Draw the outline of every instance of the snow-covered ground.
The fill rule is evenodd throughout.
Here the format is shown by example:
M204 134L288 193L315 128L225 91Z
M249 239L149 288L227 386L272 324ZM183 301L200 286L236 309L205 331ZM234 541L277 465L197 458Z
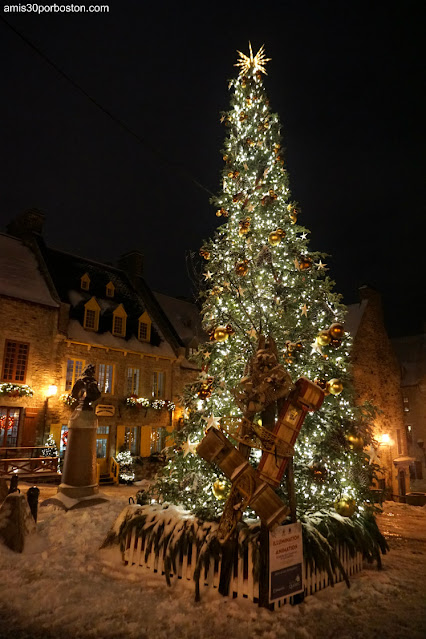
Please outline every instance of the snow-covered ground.
M109 528L136 489L125 486L108 488L109 502L90 508L64 512L52 506L40 507L37 534L28 538L23 554L16 554L0 544L0 639L66 639L91 638L114 639L128 638L177 639L224 639L335 638L424 639L426 635L426 509L387 502L378 523L391 545L391 552L383 558L384 569L380 572L370 566L352 580L350 590L343 583L306 598L304 603L294 607L287 606L274 613L261 609L245 600L223 598L216 592L203 592L201 602L195 605L193 587L179 582L168 589L163 577L125 568L118 564L105 565L105 553L97 551ZM56 487L42 487L41 499L56 493Z

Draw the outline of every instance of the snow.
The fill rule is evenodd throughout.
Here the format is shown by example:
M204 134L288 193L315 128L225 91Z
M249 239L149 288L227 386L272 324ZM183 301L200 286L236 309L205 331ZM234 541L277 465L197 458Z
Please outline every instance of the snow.
M54 301L44 280L39 270L36 258L29 248L17 239L0 233L0 294L15 298L45 305L51 307L59 307L58 303Z
M36 534L29 536L23 553L18 555L0 544L0 638L5 639L69 639L90 638L117 639L125 638L188 639L247 639L362 638L374 636L386 639L423 639L426 635L426 509L386 501L379 523L390 544L391 552L383 558L383 571L367 565L362 573L352 578L350 590L342 583L307 598L298 607L287 606L274 612L259 608L246 600L223 598L215 591L202 591L200 603L194 604L194 587L191 582L173 581L168 588L163 577L145 570L123 567L117 549L98 550L107 533L132 496L136 495L138 486L103 487L110 500L96 506L65 512L51 505L40 507ZM56 494L57 487L41 486L40 501ZM21 491L26 492L27 486L20 484Z

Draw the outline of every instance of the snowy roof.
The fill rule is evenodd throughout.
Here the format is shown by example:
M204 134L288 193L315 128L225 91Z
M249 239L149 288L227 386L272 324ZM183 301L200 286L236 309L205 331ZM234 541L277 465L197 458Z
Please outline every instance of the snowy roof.
M36 258L32 251L27 247L18 239L5 234L0 234L0 294L10 297L28 301L52 307L58 308L58 303L52 298L47 285L39 269Z
M363 299L360 303L349 305L347 307L347 314L345 320L345 329L350 333L353 338L355 338L359 328L360 323L368 303L368 299Z
M165 295L160 293L154 293L156 298L164 312L167 315L175 330L184 344L188 345L195 336L200 341L205 341L207 337L203 331L201 325L201 318L199 309L194 303Z
M67 337L71 340L85 343L89 343L93 346L99 345L100 346L131 351L154 356L175 357L173 350L160 333L161 342L156 346L150 343L142 342L133 335L128 339L121 337L115 336L110 332L99 333L85 330L79 321L75 320L70 320L68 326Z

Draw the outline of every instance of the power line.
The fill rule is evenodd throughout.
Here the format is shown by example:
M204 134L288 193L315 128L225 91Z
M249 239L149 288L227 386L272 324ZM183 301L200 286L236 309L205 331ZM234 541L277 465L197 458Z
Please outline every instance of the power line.
M173 168L182 175L194 183L199 188L206 192L211 196L215 195L209 189L202 184L184 167L178 163L172 162L160 151L143 138L118 117L115 115L94 98L80 85L70 76L65 72L40 49L29 40L0 14L0 19L22 40L59 74L101 111L144 146L159 158L163 162Z

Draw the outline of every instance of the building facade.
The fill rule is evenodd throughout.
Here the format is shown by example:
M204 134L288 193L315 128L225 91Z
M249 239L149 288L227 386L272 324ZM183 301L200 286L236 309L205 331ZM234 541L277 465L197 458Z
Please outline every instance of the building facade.
M384 473L379 478L379 488L385 489L389 497L403 501L406 493L410 492L410 464L412 460L409 455L403 410L400 367L385 328L380 295L371 288L365 286L360 288L361 303L348 306L346 327L353 337L353 346L351 358L353 369L353 379L357 403L370 402L378 409L374 422L374 438L377 443L377 449L369 451L374 459L384 468Z
M29 211L13 222L1 239L10 252L2 251L3 261L10 265L3 272L0 315L0 343L2 382L14 381L18 385L29 384L31 397L1 396L1 402L5 423L15 422L4 441L6 447L43 444L49 433L53 433L58 449L65 450L69 419L74 404L70 395L73 385L88 364L95 365L97 379L102 395L96 407L98 421L97 454L101 472L107 472L109 461L122 447L129 448L134 455L146 457L161 450L174 429L178 426L181 413L179 398L184 386L197 372L187 359L185 345L143 279L141 254L135 251L123 256L116 267L72 255L46 247L42 237L43 215L37 211ZM12 288L11 277L20 263L19 280ZM33 279L22 285L29 271Z

